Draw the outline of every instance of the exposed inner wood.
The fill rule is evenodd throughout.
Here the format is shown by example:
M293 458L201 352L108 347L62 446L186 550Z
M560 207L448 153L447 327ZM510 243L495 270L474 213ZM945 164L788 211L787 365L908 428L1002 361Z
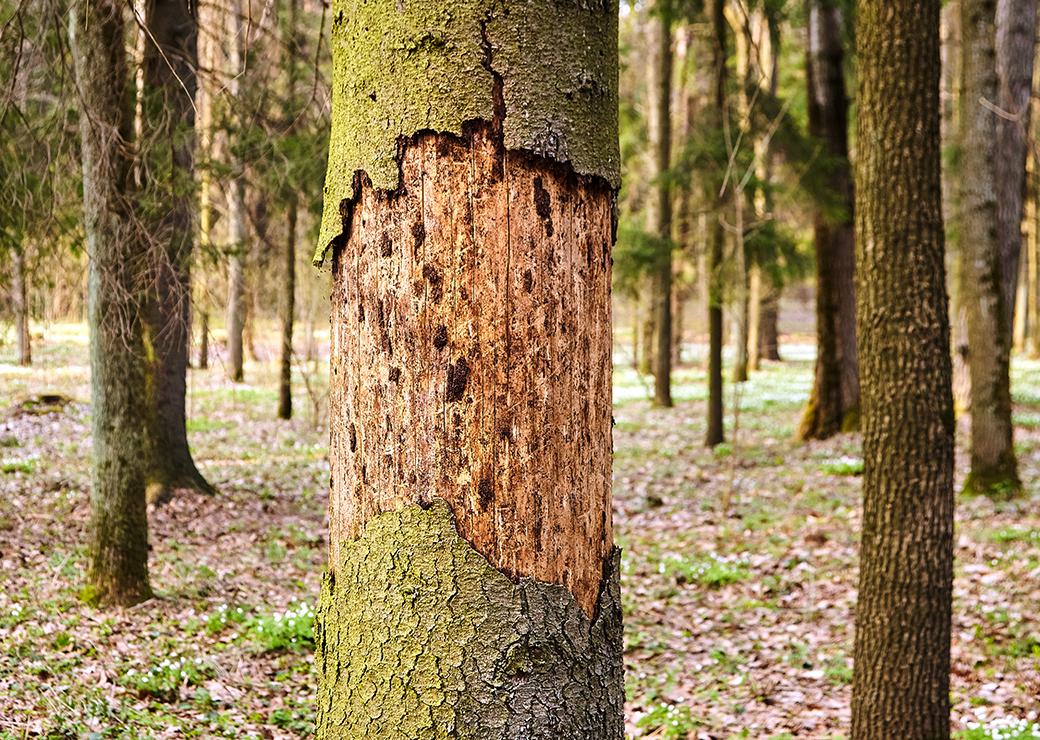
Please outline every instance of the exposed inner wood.
M577 176L566 166L524 153L504 151L491 127L481 125L463 137L423 132L404 147L398 191L377 191L361 180L353 201L344 204L346 232L334 246L330 401L332 478L330 503L332 564L339 563L338 543L354 540L374 514L443 498L453 510L460 534L502 572L566 586L590 616L595 608L605 561L611 550L611 401L610 258L613 194L602 180Z

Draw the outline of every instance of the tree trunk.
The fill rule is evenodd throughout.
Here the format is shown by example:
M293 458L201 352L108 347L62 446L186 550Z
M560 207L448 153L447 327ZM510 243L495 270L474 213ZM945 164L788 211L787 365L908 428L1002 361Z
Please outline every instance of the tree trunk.
M142 132L141 160L148 163L145 183L149 217L150 292L144 310L145 341L150 350L149 379L151 402L149 417L152 451L150 501L165 500L174 489L191 489L205 493L215 492L195 466L188 444L186 426L186 375L189 363L191 328L191 278L197 207L194 189L194 100L198 60L196 7L188 0L150 0L146 5L141 128ZM157 173L168 173L162 180Z
M653 69L651 94L651 138L652 160L651 179L654 187L647 206L650 229L660 245L652 276L652 293L655 337L653 362L654 380L654 402L656 406L669 407L673 405L671 390L672 350L672 292L673 270L672 247L672 189L670 184L671 140L672 15L670 6L671 0L657 0L651 29Z
M858 428L859 398L858 363L856 353L854 273L853 190L848 161L847 124L848 103L844 81L841 10L838 6L821 0L808 0L807 73L810 133L821 141L827 160L829 189L841 199L844 212L837 218L818 209L814 216L814 234L817 274L817 356L813 388L799 428L800 439L825 439L841 431Z
M200 344L198 364L198 369L208 369L209 363L209 316L208 312L202 312L200 319Z
M227 199L229 230L228 291L226 316L227 350L228 357L226 370L229 380L241 383L244 379L243 333L245 324L245 264L247 247L245 214L246 204L243 162L236 156L232 164L233 179L228 190ZM239 104L239 76L242 71L242 51L244 31L242 3L238 1L231 4L232 26L233 37L229 46L229 56L231 75L228 85L228 92L234 106ZM236 125L241 128L242 118L239 112L235 117Z
M780 361L778 319L781 288L767 278L764 282L765 289L761 298L758 338L758 350L761 360Z
M995 22L996 0L962 0L962 61L961 190L961 292L966 310L971 397L971 470L964 485L967 492L1010 497L1021 490L1014 453L1009 374L1010 333L1003 293L1003 279L994 166L997 150L995 142L997 116L982 101L996 101L998 89L995 61Z
M953 454L954 432L940 176L938 0L860 0L857 7L858 117L856 172L856 214L858 323L863 377L863 516L855 642L851 737L857 740L942 740L950 737L949 692L953 542Z
M287 215L287 234L284 266L281 362L278 415L282 419L290 419L292 415L292 394L291 389L295 295L296 224L297 220L297 203L294 198L290 203Z
M713 447L724 442L722 357L723 339L723 267L724 233L722 219L727 199L720 177L706 177L706 202L715 204L715 213L710 217L706 268L708 285L707 294L709 338L707 375L709 390L707 407L706 446ZM711 0L713 94L712 105L709 111L713 123L721 130L726 113L726 70L727 60L725 0Z
M18 361L19 365L26 367L31 366L31 340L29 322L29 308L27 290L27 279L25 261L24 247L17 247L12 249L12 271L11 294L14 324L16 334Z
M1014 320L1022 237L1023 203L1026 184L1026 160L1037 24L1037 0L996 0L996 59L998 83L997 105L1003 113L996 117L996 141L994 157L998 228L1004 308L1008 327L1013 326Z
M147 408L144 356L140 321L141 275L145 269L130 180L134 96L126 67L124 4L110 0L74 0L70 8L70 43L79 97L84 216L89 261L88 280L92 398L92 487L90 501L89 567L83 597L95 603L133 604L149 598L147 522L145 496L148 442L142 409Z
M618 167L617 114L617 4L485 0L471 4L336 0L333 129L319 255L332 246L332 307L330 559L316 627L318 686L317 737L403 740L420 737L621 739L623 733L622 638L617 565L611 525L611 376L610 257ZM416 29L452 43L409 43ZM551 81L570 79L582 84L566 91Z

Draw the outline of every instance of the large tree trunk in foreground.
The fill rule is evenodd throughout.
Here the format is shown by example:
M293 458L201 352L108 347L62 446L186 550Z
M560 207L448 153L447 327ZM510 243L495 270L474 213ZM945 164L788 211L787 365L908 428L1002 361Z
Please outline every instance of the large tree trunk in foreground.
M848 159L847 113L848 107L844 79L841 11L838 6L822 0L808 0L807 73L810 133L821 141L827 160L829 189L840 200L844 212L836 219L819 208L814 218L817 277L817 356L813 388L799 428L799 437L803 439L825 439L841 431L857 428L860 396L856 347L854 274L853 191Z
M718 178L706 177L705 202L715 203L715 213L709 216L708 238L706 268L709 339L707 371L708 388L707 419L705 445L712 448L724 441L722 358L723 342L723 256L725 236L722 221L727 200L720 174ZM709 113L714 124L721 130L726 113L726 76L727 54L726 33L727 23L724 10L724 0L712 0L711 5L713 58L712 63L712 105Z
M855 648L851 738L858 740L941 740L949 737L949 685L953 546L953 451L954 433L940 177L938 0L859 0L857 29L859 89L858 151L856 173L857 308L862 370L864 447L863 516Z
M995 142L997 115L983 102L996 100L998 90L994 48L996 0L962 0L962 94L960 195L961 213L961 295L966 310L971 404L971 470L965 483L965 491L1008 497L1020 491L1013 441L1010 389L1010 329L1004 303L994 165L997 152Z
M995 154L998 232L1000 246L1002 290L1007 326L1013 326L1018 288L1019 262L1022 244L1022 225L1026 179L1026 161L1037 25L1037 0L997 0L996 33L996 60L998 80L998 106L1003 113L996 118L996 149Z
M145 267L131 189L132 92L126 70L124 4L110 0L74 0L70 9L70 42L79 94L84 217L90 263L88 280L92 398L92 478L88 581L83 596L93 602L131 604L149 598L147 525L145 491L148 446L143 411L147 406L144 354L139 317L142 273Z
M672 240L672 189L670 183L671 149L671 87L672 67L671 0L656 0L655 17L651 20L652 58L651 138L653 191L648 201L647 210L650 230L659 243L659 251L652 273L652 293L655 337L653 361L655 405L665 407L672 406L671 384L673 319L672 314L672 285L673 279Z
M153 450L149 499L164 500L173 489L187 488L211 494L213 490L196 467L189 448L186 427L186 386L191 328L191 271L195 233L196 198L193 186L195 135L194 95L196 90L197 44L197 21L193 4L186 0L149 0L145 12L146 34L143 60L142 157L148 164L147 190L150 213L150 291L144 312L146 340L151 349L150 386L152 406L149 420Z
M337 0L332 45L335 56L333 132L320 246L333 248L330 565L323 587L316 635L319 678L317 737L404 739L432 737L621 739L623 731L622 646L617 559L611 524L611 371L610 270L614 193L617 186L617 4L506 1L467 4ZM451 44L410 43L417 27ZM581 80L564 91L549 80Z
M29 322L29 312L25 256L23 247L17 247L12 250L12 270L11 293L14 324L17 346L18 364L27 367L31 365L31 340Z

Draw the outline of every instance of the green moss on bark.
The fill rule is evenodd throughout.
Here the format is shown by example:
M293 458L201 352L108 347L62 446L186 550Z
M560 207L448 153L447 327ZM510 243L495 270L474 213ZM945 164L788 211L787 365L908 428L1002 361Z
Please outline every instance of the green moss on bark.
M613 740L623 737L622 641L617 549L606 564L596 616L592 623L566 587L525 579L514 584L458 535L449 506L439 501L428 509L413 506L372 518L362 536L344 547L342 561L325 577L316 629L318 679L318 738L379 738L383 740L438 740L442 738Z
M315 261L320 264L331 241L343 231L341 203L352 197L354 174L363 171L375 188L391 190L399 187L398 152L415 133L429 130L462 135L465 122L480 120L500 123L505 148L529 151L572 166L577 173L602 177L615 187L620 183L617 125L617 8L610 0L461 0L447 4L413 0L336 0L333 9L333 122L325 190L325 204Z

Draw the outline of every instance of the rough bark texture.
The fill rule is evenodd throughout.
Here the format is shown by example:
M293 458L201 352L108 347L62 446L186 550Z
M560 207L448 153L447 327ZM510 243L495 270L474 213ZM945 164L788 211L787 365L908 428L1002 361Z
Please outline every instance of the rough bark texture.
M29 322L29 311L27 291L27 279L24 250L20 247L12 249L12 264L11 299L16 337L18 361L19 365L27 367L31 365L31 342Z
M621 738L621 639L611 518L611 374L610 265L617 172L617 7L613 2L447 2L406 4L341 0L333 10L334 108L325 222L317 259L332 243L332 302L330 568L322 598L318 737L355 738ZM379 120L391 125L377 132L365 122Z
M954 431L941 202L938 81L939 69L939 0L859 0L857 14L859 101L856 170L856 211L858 327L862 353L864 455L863 514L852 709L853 740L939 740L949 737L949 688L953 539L953 451Z
M373 518L360 538L344 545L339 567L325 576L316 631L316 662L319 673L318 723L321 737L414 740L449 738L606 740L623 736L621 614L617 549L607 559L592 621L566 588L525 577L515 582L490 565L457 531L449 506L437 501L428 510L414 505Z
M649 228L659 243L659 252L652 276L652 290L655 334L653 360L654 386L654 401L657 406L672 407L671 383L673 318L672 313L672 293L673 271L672 248L672 190L670 182L671 150L671 82L673 62L670 0L658 0L651 26L652 47L652 96L651 135L653 191L647 205Z
M77 0L71 4L70 42L79 94L84 217L90 263L88 280L92 398L92 477L89 554L90 562L84 595L89 601L130 604L149 598L147 527L145 489L148 445L142 408L147 408L143 345L139 318L140 282L144 268L131 193L129 144L132 133L132 92L126 68L124 5L113 0Z
M282 419L290 419L292 415L292 392L291 387L292 371L293 337L295 305L295 277L297 204L294 200L290 205L288 211L287 235L284 259L282 322L282 339L279 396L278 417Z
M821 0L808 0L807 80L810 133L820 140L829 170L829 189L841 199L843 212L837 218L818 209L814 217L814 234L817 274L817 356L813 388L798 431L801 439L825 439L843 430L857 428L860 390L856 342L854 272L853 189L849 167L847 126L848 104L844 81L842 27L841 12L837 5Z
M723 256L725 235L722 220L727 200L719 182L712 178L705 178L706 186L705 201L714 204L716 212L709 217L707 255L707 296L709 339L707 376L709 394L707 406L706 446L713 447L724 441L722 356L723 334ZM724 0L711 0L712 30L712 103L708 113L713 117L713 122L721 129L726 111L726 73L727 57L725 5Z
M997 0L996 23L996 60L998 80L997 105L1003 113L997 117L995 154L998 231L1001 259L1001 277L1007 326L1012 327L1014 320L1022 238L1023 203L1026 185L1026 162L1037 26L1037 0Z
M196 201L194 187L194 97L196 88L197 46L197 22L194 5L187 0L150 0L145 7L146 30L143 56L142 157L149 228L150 287L144 310L145 341L149 349L150 435L153 447L150 498L164 499L172 489L189 488L208 493L214 492L193 462L186 431L186 375L189 362L191 290L191 269L195 235Z
M966 310L971 397L971 471L964 485L968 492L1006 496L1015 494L1021 489L1013 447L1010 388L1010 330L1004 304L994 168L997 115L982 102L996 100L998 90L995 57L995 22L996 0L962 0L962 97L960 202L962 247L961 290Z

